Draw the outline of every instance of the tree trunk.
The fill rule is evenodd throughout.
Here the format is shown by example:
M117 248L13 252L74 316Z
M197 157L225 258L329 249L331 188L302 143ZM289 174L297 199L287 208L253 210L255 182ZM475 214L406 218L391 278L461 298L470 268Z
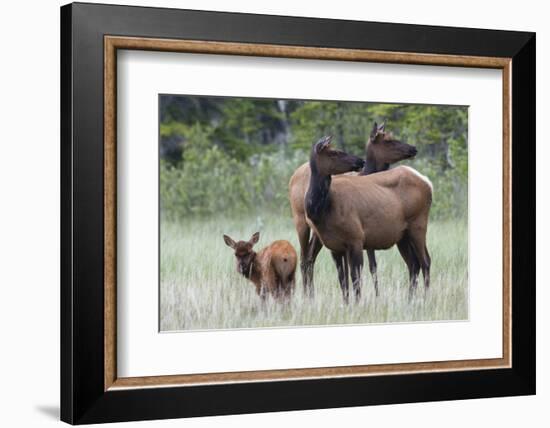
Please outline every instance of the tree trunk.
M291 137L291 130L289 116L287 107L289 102L285 100L277 100L277 106L279 110L282 114L281 124L283 129L284 137L282 140L283 145L286 147Z
M344 137L343 116L342 111L343 107L342 103L338 102L337 105L336 115L337 127L337 139L339 147L344 151L347 151L346 148Z

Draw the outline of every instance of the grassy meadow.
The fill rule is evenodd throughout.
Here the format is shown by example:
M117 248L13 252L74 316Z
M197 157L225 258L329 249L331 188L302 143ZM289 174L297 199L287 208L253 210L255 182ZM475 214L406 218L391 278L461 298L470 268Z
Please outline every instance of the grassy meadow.
M160 201L160 331L171 331L401 322L463 320L468 319L468 106L448 106L339 101L226 97L164 94L159 97ZM413 158L398 163L415 169L430 179L434 189L428 233L428 247L432 261L430 290L425 294L422 277L414 298L409 301L407 269L396 248L377 252L380 296L376 299L365 253L362 299L356 304L344 305L333 261L327 248L321 251L315 267L315 300L304 297L301 274L298 267L295 293L287 306L269 300L264 306L256 294L254 285L236 272L234 252L225 245L222 236L226 233L236 240L248 240L255 231L262 233L256 251L278 239L288 239L299 252L288 196L289 179L297 168L309 159L312 145L323 136L333 135L333 146L364 159L367 144L382 144L381 133L390 138L415 146L419 153Z
M467 223L463 220L437 220L429 222L428 245L432 260L430 290L425 294L422 276L415 297L408 301L408 271L396 248L377 252L380 296L376 299L366 257L361 302L344 306L334 264L326 247L320 252L315 268L315 299L310 300L303 294L300 270L298 264L296 289L289 305L280 305L270 298L263 306L253 284L236 272L233 251L223 243L222 234L227 233L236 240L247 239L256 231L261 231L260 241L254 249L260 249L277 239L288 239L300 253L297 238L290 216L267 214L249 218L245 216L207 217L202 219L166 220L161 221L160 264L160 331L210 329L225 329L399 322L463 320L468 318L468 240Z

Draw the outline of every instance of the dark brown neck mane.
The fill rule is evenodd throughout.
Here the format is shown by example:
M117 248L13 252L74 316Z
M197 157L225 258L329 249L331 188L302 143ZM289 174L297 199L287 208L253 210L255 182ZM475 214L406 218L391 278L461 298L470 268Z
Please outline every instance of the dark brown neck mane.
M367 143L367 145L365 164L362 170L359 175L363 176L378 172L389 170L390 164L388 163L379 162L376 157L372 152L369 157L369 152L368 148L372 143L370 137Z
M305 206L307 215L313 223L318 223L330 207L330 202L329 193L331 182L331 176L321 174L318 169L315 161L312 157L310 161L310 168L311 172L309 185L305 200Z
M363 169L360 173L359 175L363 175L361 176L368 175L374 173L388 170L390 165L389 163L383 163L379 166L375 158L372 155L371 157L367 156L364 168Z

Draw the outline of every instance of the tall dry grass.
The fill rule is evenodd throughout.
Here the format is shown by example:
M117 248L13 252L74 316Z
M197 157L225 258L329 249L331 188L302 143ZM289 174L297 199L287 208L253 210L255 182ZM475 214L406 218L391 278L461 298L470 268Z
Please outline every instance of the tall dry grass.
M343 305L334 264L327 249L322 249L315 267L315 299L311 300L304 296L298 267L296 290L289 305L284 306L270 300L262 305L253 285L236 272L233 252L223 242L222 235L226 233L236 239L248 239L256 230L262 232L258 249L277 239L288 239L300 251L291 218L267 214L259 217L227 218L223 217L175 222L163 221L161 225L160 326L161 331L303 326L428 321L461 320L468 318L468 248L467 225L464 221L430 222L428 234L428 247L432 258L431 285L429 292L424 292L422 278L415 296L410 302L408 296L408 272L396 248L377 252L380 297L375 298L372 280L367 267L363 273L363 290L361 302L347 306Z

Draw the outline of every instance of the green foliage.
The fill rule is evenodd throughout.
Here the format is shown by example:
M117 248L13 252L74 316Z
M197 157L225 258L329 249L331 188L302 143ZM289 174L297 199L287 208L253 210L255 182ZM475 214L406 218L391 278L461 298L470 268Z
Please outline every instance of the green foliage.
M454 169L439 170L438 166L426 159L419 158L406 163L430 179L433 187L433 197L430 215L430 219L457 219L462 218L467 219L468 200L467 193L467 177L463 178L456 176Z
M292 112L291 118L295 129L292 140L292 147L309 151L311 144L324 135L333 135L335 141L344 150L360 155L364 154L365 146L372 127L372 115L369 110L369 105L365 104L346 102L320 101L305 102Z
M421 105L381 104L331 101L309 101L177 96L162 96L160 133L162 153L166 153L161 161L161 207L163 216L174 219L192 216L251 213L263 209L289 216L288 199L288 180L297 166L306 161L312 144L323 135L333 135L333 141L344 150L362 157L374 122L387 121L386 131L392 131L396 138L418 147L417 158L407 163L432 180L434 188L434 198L431 212L431 218L458 218L467 216L468 149L467 134L468 111L466 107Z
M282 150L270 154L262 153L252 156L245 161L241 161L228 155L217 146L210 143L211 130L205 130L198 125L189 129L182 163L175 166L161 159L160 177L161 213L164 218L176 219L188 216L202 216L222 214L235 215L254 212L263 209L285 215L289 215L288 188L288 181L293 172L305 158L305 154L297 151L288 157Z
M160 128L160 134L161 138L166 138L182 136L187 133L188 126L180 122L173 121L169 122L161 123Z

